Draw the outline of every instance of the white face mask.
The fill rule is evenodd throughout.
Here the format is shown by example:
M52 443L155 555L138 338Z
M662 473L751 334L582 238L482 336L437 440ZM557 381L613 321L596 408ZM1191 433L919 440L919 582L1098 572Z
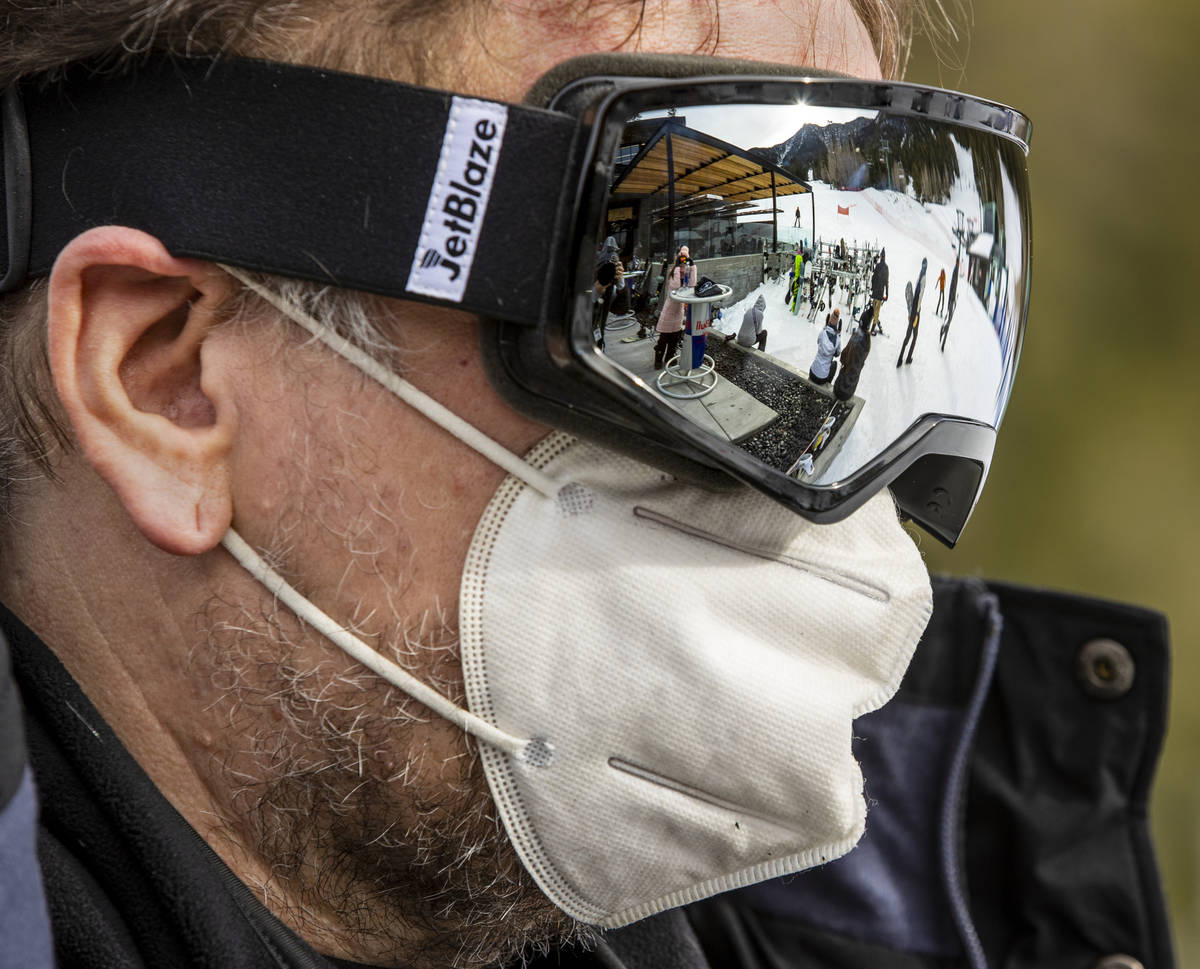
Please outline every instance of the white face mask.
M840 524L815 526L750 488L714 495L629 459L556 433L541 443L526 459L566 485L552 502L512 477L501 486L478 526L464 572L460 605L461 650L470 707L507 732L536 739L545 758L515 759L485 747L482 761L509 835L542 890L567 912L588 922L616 926L726 890L821 864L847 852L862 834L865 814L861 774L851 752L852 720L893 696L931 612L927 571L884 493Z
M232 531L225 547L290 608L373 670L479 739L488 781L510 838L528 870L551 901L582 921L613 927L726 890L822 864L847 852L863 833L865 814L861 774L851 752L852 720L893 696L932 610L928 575L887 494L882 492L842 523L815 526L750 488L719 495L686 485L655 469L555 432L523 460L505 452L308 318L253 286L295 320L456 435L510 471L478 525L463 573L459 616L463 668L470 711L461 710L360 642L288 586Z

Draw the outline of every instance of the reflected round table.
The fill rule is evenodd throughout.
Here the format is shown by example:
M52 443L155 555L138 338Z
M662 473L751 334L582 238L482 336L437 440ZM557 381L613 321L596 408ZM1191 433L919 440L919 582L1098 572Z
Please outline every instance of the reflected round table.
M719 293L701 298L695 295L694 287L683 287L670 293L668 297L686 305L684 335L679 354L671 359L657 377L656 384L660 392L667 396L678 399L695 399L705 396L715 388L719 380L713 359L703 352L711 318L712 304L728 298L732 292L731 287L718 284Z

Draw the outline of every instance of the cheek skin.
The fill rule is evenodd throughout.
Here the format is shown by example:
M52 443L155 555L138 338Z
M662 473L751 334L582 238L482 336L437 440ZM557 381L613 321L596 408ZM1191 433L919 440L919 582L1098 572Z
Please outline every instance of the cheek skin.
M394 607L415 618L438 607L454 612L463 562L478 518L506 473L320 345L301 348L265 329L235 337L226 353L244 362L238 391L255 406L245 407L235 456L234 524L250 543L266 546L284 536L294 553L292 565L302 577L304 591L328 612L343 617L377 610L388 617ZM396 300L384 325L401 347L404 375L411 383L517 455L525 452L549 430L520 416L498 398L482 372L475 317ZM350 545L383 555L358 564L348 582L346 537L364 536ZM369 578L382 571L392 594L383 602L384 581Z
M479 518L505 473L320 345L300 347L270 327L234 334L224 352L245 362L237 391L258 406L246 409L236 455L235 526L252 545L269 546L283 537L284 570L292 574L302 593L340 621L355 620L357 632L382 652L428 615L456 625L458 591L464 559ZM421 304L394 302L386 324L403 351L405 376L410 382L514 452L523 453L549 430L516 414L495 395L480 367L476 319L468 314L434 310ZM433 715L411 732L413 746L383 751L397 763L419 755L422 771L431 770L430 788L467 783L466 741L458 728ZM462 673L436 653L417 659L416 675L457 699ZM360 670L333 645L313 643L297 662L305 670L341 670L353 678ZM365 521L371 528L350 541Z
M548 433L547 427L523 417L509 407L494 391L483 369L479 347L479 327L491 325L473 315L399 300L386 300L392 315L388 325L398 343L413 352L404 360L404 378L516 454L522 454ZM501 471L491 487L500 484ZM450 435L439 431L450 442Z

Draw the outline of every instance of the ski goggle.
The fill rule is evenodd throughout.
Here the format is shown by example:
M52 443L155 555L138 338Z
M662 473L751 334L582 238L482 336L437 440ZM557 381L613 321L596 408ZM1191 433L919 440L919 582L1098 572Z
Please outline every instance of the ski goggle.
M48 271L63 245L90 226L122 223L155 234L173 254L477 312L488 378L515 409L715 488L749 483L814 521L837 521L887 485L903 513L949 545L957 540L981 490L1016 371L1027 310L1031 237L1027 172L1029 121L1013 110L969 96L897 82L856 80L790 67L682 56L598 55L561 64L536 84L524 105L498 103L352 75L257 61L154 58L129 75L102 76L79 69L58 84L27 83L4 94L5 230L0 293ZM824 326L836 307L843 326Z

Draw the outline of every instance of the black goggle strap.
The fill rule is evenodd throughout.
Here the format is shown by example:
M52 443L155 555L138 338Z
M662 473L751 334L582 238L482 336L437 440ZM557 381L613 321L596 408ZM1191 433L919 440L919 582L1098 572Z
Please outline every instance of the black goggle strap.
M544 319L549 298L557 310L567 246L565 236L576 189L580 127L572 117L531 107L478 100L376 79L265 62L157 57L132 74L104 77L78 70L60 85L21 87L19 101L10 90L3 105L5 237L0 248L0 278L10 290L27 277L46 274L66 242L91 226L129 225L155 235L175 254L387 295L448 305L498 318L530 323Z

